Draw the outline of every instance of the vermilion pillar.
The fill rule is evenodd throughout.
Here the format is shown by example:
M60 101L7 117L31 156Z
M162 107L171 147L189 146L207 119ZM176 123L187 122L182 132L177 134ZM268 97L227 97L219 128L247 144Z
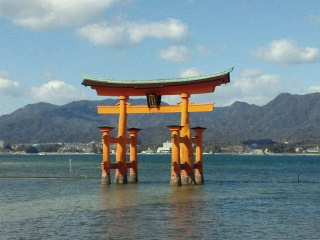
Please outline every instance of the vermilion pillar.
M182 126L172 125L167 127L172 131L172 144L171 163L171 174L170 185L182 186L181 182L180 163L180 152L179 154L180 149L179 144L180 146L180 138L179 133L182 128Z
M180 150L180 156L181 162L184 166L184 167L181 172L181 179L182 185L186 185L195 184L194 175L193 157L192 144L191 133L189 119L189 114L188 107L190 94L182 93L180 96L182 100L181 101L181 126L183 126L180 132L180 137L181 135L182 142Z
M126 110L128 97L126 96L119 96L119 101L120 99L119 106L119 121L117 142L116 155L116 161L118 165L118 168L116 169L115 178L115 183L127 183L127 173L126 152L126 138L127 116L127 108Z
M207 128L199 127L195 127L191 129L196 133L195 141L196 145L196 161L194 165L195 169L195 178L196 184L202 184L204 183L203 170L203 161L202 154L203 150L202 143L202 134L206 129Z
M101 165L102 175L102 184L111 184L110 173L110 143L111 141L110 132L115 128L107 126L103 126L98 128L102 131L102 161Z
M138 144L137 137L137 133L142 129L134 128L130 128L126 130L128 131L130 135L130 140L129 138L130 144L130 174L129 181L130 183L134 183L138 182L138 167L137 148Z

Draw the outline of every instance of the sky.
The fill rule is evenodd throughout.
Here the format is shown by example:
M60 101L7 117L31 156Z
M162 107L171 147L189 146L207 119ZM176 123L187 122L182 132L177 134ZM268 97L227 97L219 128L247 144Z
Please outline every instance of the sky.
M0 115L8 114L28 104L43 102L60 105L79 100L103 100L106 96L97 96L95 91L82 85L83 75L105 78L122 79L161 79L194 76L218 72L233 68L230 83L217 87L214 93L192 95L190 99L196 103L209 103L214 102L217 107L230 105L236 101L246 102L250 104L265 105L281 93L302 94L320 92L320 1L314 0L227 0L80 0L0 0ZM163 96L162 100L175 105L179 100L179 96Z

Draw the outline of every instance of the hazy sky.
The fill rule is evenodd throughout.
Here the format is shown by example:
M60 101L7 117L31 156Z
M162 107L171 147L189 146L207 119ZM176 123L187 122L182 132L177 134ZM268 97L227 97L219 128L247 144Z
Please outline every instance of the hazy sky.
M281 93L303 94L320 91L320 0L267 0L243 0L226 1L212 0L42 0L0 0L0 115L10 113L26 104L44 102L61 105L72 101L86 99L91 100L105 98L96 95L95 91L81 85L83 74L98 77L121 79L148 79L169 78L207 74L221 71L234 67L231 73L231 83L218 87L213 94L192 95L190 99L197 103L216 102L215 106L227 106L238 100L252 104L263 105ZM177 103L177 98L165 97L162 99L172 104Z

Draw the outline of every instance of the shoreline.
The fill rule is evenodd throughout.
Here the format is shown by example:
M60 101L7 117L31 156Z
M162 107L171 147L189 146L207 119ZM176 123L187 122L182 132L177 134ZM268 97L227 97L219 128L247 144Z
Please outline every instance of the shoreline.
M233 155L254 156L286 156L284 155L291 156L320 156L320 153L211 153L203 153L203 155ZM0 155L31 155L36 156L57 155L102 155L102 153L82 153L66 152L60 153L62 152L46 152L34 153L14 152L0 152ZM172 155L169 153L138 153L138 155ZM115 155L115 153L110 153L110 155ZM129 155L129 153L126 154Z

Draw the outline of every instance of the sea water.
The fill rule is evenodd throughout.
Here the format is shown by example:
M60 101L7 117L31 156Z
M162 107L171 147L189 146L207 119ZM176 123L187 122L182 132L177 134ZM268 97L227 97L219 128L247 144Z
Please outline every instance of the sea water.
M204 185L178 187L169 185L170 177L170 155L139 155L139 183L122 185L101 185L100 155L0 155L0 239L238 239L320 239L320 156L284 156L224 155L204 155Z

